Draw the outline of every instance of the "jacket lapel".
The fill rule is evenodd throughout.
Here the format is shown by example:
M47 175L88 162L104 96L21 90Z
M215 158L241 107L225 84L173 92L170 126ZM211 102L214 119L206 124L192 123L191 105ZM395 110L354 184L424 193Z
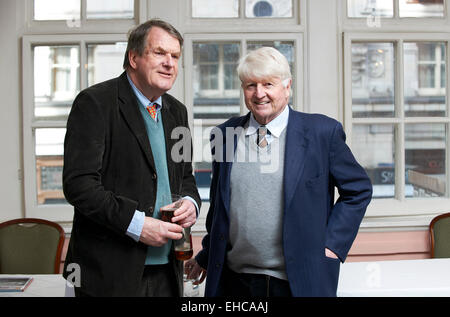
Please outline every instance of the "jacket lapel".
M162 99L163 106L161 109L161 115L164 131L165 137L167 164L168 171L171 188L172 193L181 193L181 188L172 188L177 184L182 185L182 183L176 182L174 181L174 177L175 163L171 157L172 153L171 152L174 145L180 139L172 139L171 135L173 131L177 126L177 122L172 113L170 100L163 94Z
M119 108L127 124L132 132L136 137L141 148L149 164L154 171L156 171L154 160L144 121L135 96L129 83L125 71L119 78L118 96L119 100Z
M284 171L284 202L285 210L288 209L294 195L296 187L303 173L307 148L308 148L308 129L307 124L303 118L301 113L293 111L291 108L288 122L286 136Z

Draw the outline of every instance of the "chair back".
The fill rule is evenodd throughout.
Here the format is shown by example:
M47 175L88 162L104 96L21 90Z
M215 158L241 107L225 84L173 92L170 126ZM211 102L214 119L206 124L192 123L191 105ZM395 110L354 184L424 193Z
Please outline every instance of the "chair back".
M429 228L431 247L431 258L450 258L450 213L445 213L434 218L431 222Z
M59 224L49 221L41 219L29 218L21 218L8 221L0 224L0 274L59 274L61 257L64 241L64 230Z

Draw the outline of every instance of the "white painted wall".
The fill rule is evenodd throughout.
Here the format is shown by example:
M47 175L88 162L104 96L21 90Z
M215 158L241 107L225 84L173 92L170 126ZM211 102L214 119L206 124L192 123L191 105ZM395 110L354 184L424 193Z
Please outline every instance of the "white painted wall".
M342 121L343 116L340 110L339 89L338 64L339 58L338 35L338 23L337 14L340 1L326 0L315 0L313 1L308 1L307 22L307 38L308 58L306 67L308 72L307 89L309 93L309 99L305 107L306 111L314 113L321 113Z
M21 105L20 101L21 71L21 40L19 36L22 28L22 15L20 11L21 6L20 1L6 0L0 0L0 40L1 46L0 69L0 94L1 98L0 105L1 112L0 117L0 142L1 146L0 165L0 221L9 219L22 217L24 215L23 188L21 177L22 163L22 136Z

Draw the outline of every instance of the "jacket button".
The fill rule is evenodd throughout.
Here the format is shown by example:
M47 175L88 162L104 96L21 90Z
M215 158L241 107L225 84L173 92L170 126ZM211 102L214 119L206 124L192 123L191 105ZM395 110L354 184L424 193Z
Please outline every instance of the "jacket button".
M157 178L157 174L155 173L153 173L152 178L153 179L155 180Z

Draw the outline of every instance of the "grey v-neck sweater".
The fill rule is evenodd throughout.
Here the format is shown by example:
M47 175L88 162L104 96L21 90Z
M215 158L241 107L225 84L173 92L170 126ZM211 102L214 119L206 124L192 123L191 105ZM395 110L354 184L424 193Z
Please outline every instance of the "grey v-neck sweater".
M258 148L256 144L256 134L246 136L244 131L239 137L234 161L232 166L230 183L231 187L230 204L230 238L231 248L227 254L227 264L230 269L238 273L266 274L281 279L286 279L285 264L283 252L282 236L283 212L284 208L283 199L284 158L286 133L286 128L277 139L275 136L273 141L264 149Z

